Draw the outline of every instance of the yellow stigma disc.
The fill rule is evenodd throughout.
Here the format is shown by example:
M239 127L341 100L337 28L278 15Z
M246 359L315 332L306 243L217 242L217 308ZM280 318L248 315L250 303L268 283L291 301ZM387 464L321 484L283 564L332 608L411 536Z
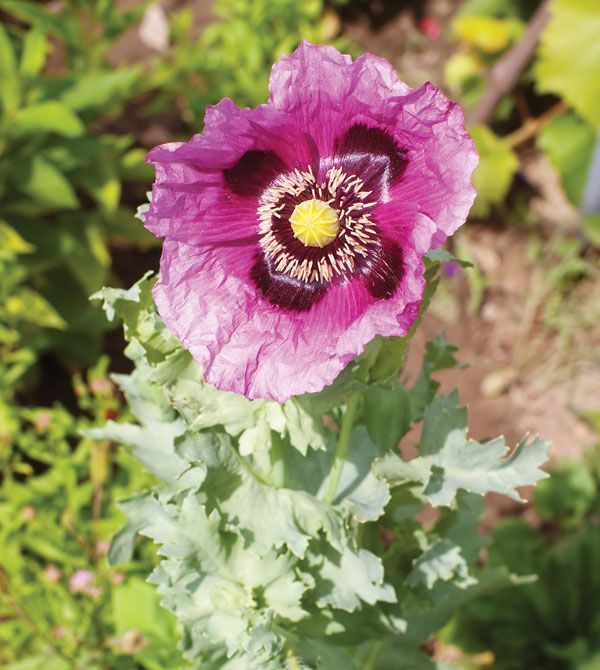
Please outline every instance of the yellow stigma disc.
M290 218L290 222L294 236L305 246L322 248L334 241L339 231L339 221L334 209L322 200L316 199L309 199L296 206Z

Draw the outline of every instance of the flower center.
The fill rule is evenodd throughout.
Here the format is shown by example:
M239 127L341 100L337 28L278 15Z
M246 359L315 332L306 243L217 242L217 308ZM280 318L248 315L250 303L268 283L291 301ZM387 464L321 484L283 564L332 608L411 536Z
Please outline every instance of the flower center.
M289 219L294 237L307 247L316 247L323 248L335 240L338 235L340 224L336 211L323 200L313 198L302 202L295 207Z

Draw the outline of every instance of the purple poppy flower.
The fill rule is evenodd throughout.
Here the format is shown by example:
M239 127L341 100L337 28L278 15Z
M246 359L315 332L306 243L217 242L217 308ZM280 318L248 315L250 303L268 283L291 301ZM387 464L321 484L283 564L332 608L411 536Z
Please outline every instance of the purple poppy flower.
M282 402L297 394L322 390L375 335L405 335L418 314L424 286L422 255L440 244L464 222L475 196L470 179L478 158L465 128L461 109L430 84L414 90L399 80L389 62L368 54L355 61L333 48L303 43L293 55L283 57L272 67L269 102L254 109L239 109L227 98L206 111L204 132L185 143L172 143L153 148L148 157L157 175L144 223L151 232L165 238L160 277L154 292L157 307L167 326L202 366L207 380L221 389Z

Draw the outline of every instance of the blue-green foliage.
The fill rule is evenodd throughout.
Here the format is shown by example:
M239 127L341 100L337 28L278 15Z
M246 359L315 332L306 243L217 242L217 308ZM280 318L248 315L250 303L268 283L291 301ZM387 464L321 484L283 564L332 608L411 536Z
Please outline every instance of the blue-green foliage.
M511 518L501 521L495 529L489 555L489 566L502 565L517 573L537 575L537 580L527 584L505 588L478 598L459 612L450 636L467 651L492 651L495 657L494 667L500 670L519 670L524 667L534 670L594 670L600 662L600 491L597 471L598 455L585 462L568 460L559 463L549 479L541 483L535 493L535 507L546 524L538 531L522 520Z
M136 365L132 375L115 376L137 421L128 423L111 422L87 435L128 445L133 456L162 481L158 487L123 502L130 523L114 538L110 558L127 561L137 532L159 543L162 559L150 578L183 628L182 649L194 668L389 668L432 667L420 648L465 599L511 579L503 568L478 573L474 568L483 539L475 533L481 511L481 494L490 489L515 497L515 485L533 483L545 475L538 467L545 460L547 446L541 439L520 447L507 458L503 440L480 444L466 438L466 409L458 405L456 393L438 397L431 371L455 364L453 349L442 338L429 344L421 378L413 387L400 386L393 375L404 359L406 342L378 340L324 394L295 398L282 405L268 401L253 401L216 390L205 383L199 368L164 327L152 303L151 288L155 279L146 277L128 291L108 289L101 292L108 315L122 318L129 343L126 352ZM331 482L337 437L334 425L344 421L344 403L349 393L361 397L345 461L333 491ZM418 458L406 461L395 448L416 420L423 423ZM427 530L417 519L418 512L439 505L439 521ZM368 411L382 384L390 403L380 403L378 414ZM430 262L430 279L439 265ZM371 377L363 374L368 365L374 371Z

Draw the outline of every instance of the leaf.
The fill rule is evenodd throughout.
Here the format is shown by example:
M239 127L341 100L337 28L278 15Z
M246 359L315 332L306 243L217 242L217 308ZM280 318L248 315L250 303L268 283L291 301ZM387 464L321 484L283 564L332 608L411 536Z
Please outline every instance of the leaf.
M452 21L454 28L460 38L467 43L486 53L496 53L506 48L514 40L519 38L523 31L523 25L520 21L513 19L503 19L482 15L460 15Z
M336 491L334 502L338 503L342 501L347 505L356 519L361 522L377 520L384 512L385 507L390 498L387 483L373 474L372 465L378 454L377 448L370 438L364 426L359 426L354 429L351 437L347 455Z
M476 583L475 579L469 575L468 565L461 552L461 548L448 539L437 539L430 543L424 534L420 532L421 541L424 552L415 562L412 570L407 579L407 584L413 587L421 583L430 591L438 580L447 582L451 580L461 588L465 588Z
M46 60L46 56L49 46L45 32L39 25L34 25L28 29L23 40L23 47L19 69L20 75L25 78L32 79L38 76L42 70Z
M481 444L467 438L466 409L458 405L458 396L455 392L446 397L437 397L425 411L424 424L419 448L420 456L408 462L402 461L399 456L391 454L376 465L375 472L389 479L391 483L414 481L421 484L420 494L431 504L437 506L449 506L453 504L459 489L483 495L488 492L500 493L518 501L523 501L515 489L519 486L531 485L548 475L538 468L546 461L549 444L537 437L529 443L524 439L508 456L508 449L502 437Z
M538 50L538 57L533 71L539 91L543 93L553 93L563 98L591 127L594 132L600 125L600 108L598 104L600 97L600 42L597 37L600 32L600 16L597 0L554 0L551 9L551 20L543 32Z
M54 308L43 296L32 289L23 287L6 298L4 309L7 317L18 322L24 322L31 323L40 327L52 328L64 330L69 326L66 323Z
M79 204L72 186L62 173L49 161L38 154L32 157L14 162L11 179L17 188L40 204L59 209L76 209Z
M573 113L568 113L555 119L543 127L537 137L537 143L548 154L553 165L561 176L564 187L568 197L576 205L580 205L594 149L595 136L593 131Z
M518 160L514 152L502 139L497 136L486 126L475 126L468 129L473 138L480 158L480 162L473 175L473 184L477 192L477 196L473 207L470 215L477 217L486 217L491 211L493 206L501 203L507 193L518 167Z
M372 385L367 388L363 397L364 411L364 420L371 438L378 446L382 454L396 448L404 435L408 432L411 422L411 409L409 395L405 388L396 382L379 385Z
M15 54L11 41L8 34L0 22L0 101L1 105L7 113L11 114L17 109L20 98L20 91Z
M86 112L90 110L104 110L112 105L128 98L133 97L141 79L141 68L137 67L123 67L111 72L87 72L85 76L75 81L73 85L62 94L61 99L64 104L75 112Z
M584 463L571 459L563 459L553 471L548 479L540 482L534 493L534 499L537 510L543 519L560 524L568 523L573 524L579 523L592 508L598 492L595 479Z
M1 219L0 220L0 258L12 258L15 254L31 253L34 249L34 247L20 236L8 223Z
M48 101L31 105L20 110L15 116L9 130L11 136L17 138L29 135L52 132L62 136L71 138L80 136L85 133L85 128L79 117L63 104L57 101Z
M448 343L444 334L440 334L437 338L426 343L421 372L409 394L412 421L420 419L428 405L432 402L440 384L430 376L435 372L445 369L455 368L458 364L453 354L458 350L455 346Z
M361 607L361 601L371 604L378 602L394 603L397 599L393 587L383 582L384 574L383 565L380 558L363 549L356 552L350 551L345 547L341 555L329 548L324 546L313 554L311 558L314 567L318 565L316 592L319 597L317 602L320 607L330 606L334 608L352 612Z
M156 635L165 638L170 638L169 630L172 626L171 618L164 609L160 606L159 597L154 587L138 578L130 577L126 583L112 590L112 611L114 619L114 623L117 634L121 634L131 630L135 630Z

